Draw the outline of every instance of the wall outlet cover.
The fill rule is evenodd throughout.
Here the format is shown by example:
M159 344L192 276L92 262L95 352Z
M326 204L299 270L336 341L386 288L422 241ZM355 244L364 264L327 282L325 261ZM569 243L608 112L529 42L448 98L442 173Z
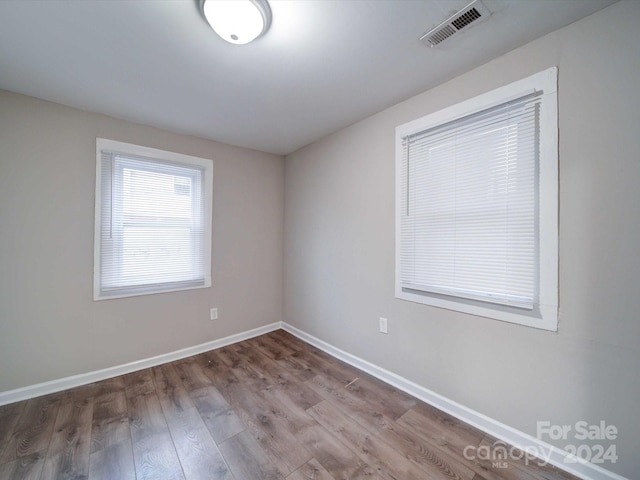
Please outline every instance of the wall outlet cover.
M380 316L379 323L379 332L382 333L387 334L388 332L388 323L387 318L381 317Z

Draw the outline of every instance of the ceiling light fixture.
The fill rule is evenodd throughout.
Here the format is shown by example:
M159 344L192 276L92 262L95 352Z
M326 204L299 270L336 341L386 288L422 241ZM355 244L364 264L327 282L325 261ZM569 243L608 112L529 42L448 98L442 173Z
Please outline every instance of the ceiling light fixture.
M200 7L203 15L212 28L222 39L234 44L247 44L261 36L268 30L271 23L271 11L267 0L200 0Z

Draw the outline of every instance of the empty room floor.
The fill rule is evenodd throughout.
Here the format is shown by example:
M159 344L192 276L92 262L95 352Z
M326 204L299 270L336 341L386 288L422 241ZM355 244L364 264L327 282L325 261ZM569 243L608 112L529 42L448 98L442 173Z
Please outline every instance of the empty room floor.
M281 330L249 340L170 363L66 391L0 407L0 479L110 479L208 479L250 480L271 479L306 480L381 479L545 480L577 478L549 466L538 466L538 462L482 460L468 453L492 446L496 439L336 359Z

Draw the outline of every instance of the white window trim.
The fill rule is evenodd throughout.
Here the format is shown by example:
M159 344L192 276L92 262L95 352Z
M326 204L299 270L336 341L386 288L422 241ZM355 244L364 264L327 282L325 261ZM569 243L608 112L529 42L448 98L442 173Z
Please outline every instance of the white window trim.
M212 287L211 277L212 215L213 180L213 160L133 144L101 138L96 138L96 173L94 241L94 280L93 297L94 301L145 295ZM102 181L102 152L105 150L125 155L143 157L157 160L198 166L203 168L204 196L204 226L205 232L203 248L205 271L204 284L196 286L178 287L148 291L132 289L130 293L111 295L100 295L101 261L101 252L102 197L101 193Z
M557 97L557 67L553 67L526 78L402 125L396 128L396 249L395 294L396 298L550 331L557 331L558 323L558 120ZM539 187L540 209L540 267L538 283L539 301L536 309L531 312L515 308L413 291L403 289L400 284L400 213L402 137L475 113L540 90L544 93L540 113L540 183Z

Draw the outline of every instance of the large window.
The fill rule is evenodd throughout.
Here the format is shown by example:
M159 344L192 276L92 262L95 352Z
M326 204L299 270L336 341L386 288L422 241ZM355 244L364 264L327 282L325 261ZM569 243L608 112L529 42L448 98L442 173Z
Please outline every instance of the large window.
M397 200L396 241L396 297L408 300L550 330L557 330L557 218L558 176L557 153L557 70L553 68L515 83L398 127L396 134Z
M210 160L98 138L97 143L96 217L94 273L94 300L206 287L211 286L211 217L213 164Z

